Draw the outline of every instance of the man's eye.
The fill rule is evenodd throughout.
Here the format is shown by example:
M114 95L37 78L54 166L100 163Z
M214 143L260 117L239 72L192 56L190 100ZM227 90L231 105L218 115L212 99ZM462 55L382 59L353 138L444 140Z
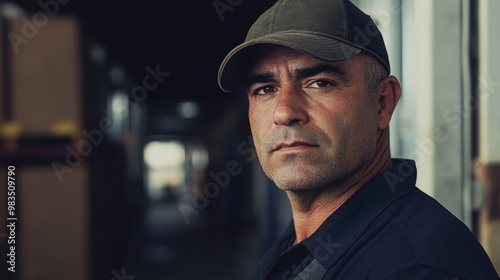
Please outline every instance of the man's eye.
M317 80L319 81L316 81L312 83L311 83L310 87L315 88L322 88L330 86L334 85L333 84L332 82L321 80Z
M255 94L260 95L262 95L270 93L274 91L276 89L272 86L265 86L260 88L255 91Z

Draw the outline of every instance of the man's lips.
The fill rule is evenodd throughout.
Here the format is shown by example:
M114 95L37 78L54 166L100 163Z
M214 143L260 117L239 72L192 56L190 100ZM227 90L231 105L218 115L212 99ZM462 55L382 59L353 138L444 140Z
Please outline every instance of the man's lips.
M271 152L280 151L293 150L297 150L303 148L319 147L317 145L306 142L298 141L293 141L295 142L287 143L281 143L274 147L271 151Z

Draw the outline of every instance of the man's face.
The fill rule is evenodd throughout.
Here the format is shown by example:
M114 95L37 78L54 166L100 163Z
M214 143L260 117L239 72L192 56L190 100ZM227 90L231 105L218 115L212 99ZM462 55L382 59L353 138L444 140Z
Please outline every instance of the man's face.
M283 190L296 191L315 189L337 183L348 177L362 167L370 163L374 155L378 130L377 125L378 102L370 102L366 90L363 63L359 55L347 60L336 62L323 62L291 49L283 47L269 47L256 61L250 72L248 81L249 119L257 153L261 164L267 176Z

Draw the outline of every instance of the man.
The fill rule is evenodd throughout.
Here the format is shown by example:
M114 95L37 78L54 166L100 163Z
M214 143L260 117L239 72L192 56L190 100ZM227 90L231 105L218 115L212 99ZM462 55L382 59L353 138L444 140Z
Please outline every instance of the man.
M249 31L245 42L233 49L224 60L219 71L219 84L224 91L235 91L246 87L249 101L249 118L258 158L267 176L288 194L292 209L293 222L283 236L262 258L255 279L451 279L499 279L483 249L467 227L435 201L415 187L416 171L414 161L391 159L389 149L389 122L400 96L400 83L390 73L388 57L382 37L372 20L347 0L280 0L255 22Z

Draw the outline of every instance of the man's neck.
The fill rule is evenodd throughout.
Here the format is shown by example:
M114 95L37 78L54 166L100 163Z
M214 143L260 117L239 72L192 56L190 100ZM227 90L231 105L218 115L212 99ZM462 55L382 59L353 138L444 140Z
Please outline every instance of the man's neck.
M346 179L324 188L303 192L287 192L291 205L296 237L295 244L300 242L312 235L329 216L334 212L354 194L358 190L371 179L378 174L384 171L389 167L391 163L389 147L389 141L388 128L380 133L378 139L375 153L371 161L367 164L359 169Z

